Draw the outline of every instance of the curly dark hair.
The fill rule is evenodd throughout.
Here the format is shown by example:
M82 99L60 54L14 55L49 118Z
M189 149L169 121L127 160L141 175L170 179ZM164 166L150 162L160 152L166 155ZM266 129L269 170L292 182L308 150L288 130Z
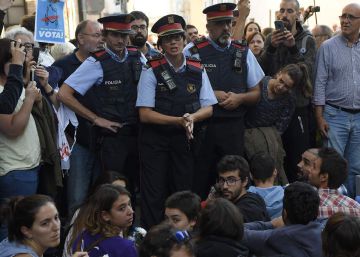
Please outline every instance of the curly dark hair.
M331 189L336 189L340 187L346 180L348 175L347 162L334 148L324 147L319 149L318 155L321 159L320 174L328 174L328 187Z
M305 225L317 218L319 209L320 199L317 191L313 187L308 184L301 182L294 182L285 188L284 195L283 204L283 208L286 213L286 222L293 224L301 224Z
M243 157L236 155L226 155L221 159L217 165L217 170L218 174L222 174L229 171L235 171L237 170L239 174L238 174L241 180L244 181L248 178L249 178L250 170L248 162Z

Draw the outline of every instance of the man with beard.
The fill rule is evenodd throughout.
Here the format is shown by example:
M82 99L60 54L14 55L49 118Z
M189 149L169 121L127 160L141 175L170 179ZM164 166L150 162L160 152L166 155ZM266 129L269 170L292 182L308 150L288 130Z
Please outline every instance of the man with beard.
M217 186L220 190L220 195L235 204L239 209L243 215L244 223L255 221L269 221L269 216L266 209L266 205L262 197L254 193L248 192L246 188L249 181L250 171L248 163L243 157L234 155L227 155L221 159L217 166L218 175Z
M70 159L71 163L71 167L67 181L67 192L68 214L71 215L82 202L85 198L92 180L99 174L99 168L94 154L90 149L88 139L90 127L86 126L87 120L78 115L77 118L79 123L76 135L76 143L73 148ZM66 79L89 57L92 52L102 49L104 43L102 37L101 31L102 27L100 23L96 21L85 20L78 24L75 33L75 37L79 48L72 53L53 63L51 67L60 71L61 76L58 85L61 86ZM71 138L74 138L75 131L74 127L70 123L66 130L66 134ZM75 97L81 101L84 97L76 93Z
M315 41L310 32L304 29L299 21L300 13L298 0L281 0L278 19L284 24L284 29L275 30L265 41L264 49L258 60L266 75L271 76L275 75L281 68L289 64L296 64L302 62L306 64L309 74L313 74L313 67L315 60L316 48ZM301 155L310 145L310 132L309 117L311 113L310 105L311 95L300 89L303 87L299 87L294 90L296 99L296 108L289 125L287 129L282 136L284 147L286 154L284 166L289 182L296 181L296 176L297 164Z
M137 85L145 58L136 48L128 47L129 35L133 33L130 23L135 19L129 14L102 17L98 21L103 24L103 36L106 46L104 50L97 51L84 61L77 70L66 79L58 94L60 100L77 114L85 119L86 125L90 127L93 133L87 137L88 142L98 151L103 171L113 170L124 173L130 181L130 191L134 185L133 176L138 167L137 135L138 127L138 114L135 105L137 90ZM80 101L74 97L76 92L85 97L84 101Z
M233 17L233 11L237 4L223 3L204 8L203 13L207 15L207 29L209 33L209 37L203 37L190 43L185 47L184 52L186 56L200 57L202 63L205 68L216 96L219 103L214 108L213 116L209 123L204 136L204 143L202 148L199 153L194 185L197 185L194 191L204 198L209 190L211 184L215 183L216 175L216 164L223 156L228 154L243 155L244 147L244 116L247 105L254 105L259 100L260 94L260 89L258 84L264 76L264 74L255 57L248 49L245 43L238 41L231 41L230 36Z
M148 30L149 20L148 18L143 12L139 11L134 11L130 13L135 19L131 24L131 29L136 33L130 35L130 41L132 45L137 47L145 56L148 60L150 56L151 57L156 56L160 53L155 49L147 42L148 34Z

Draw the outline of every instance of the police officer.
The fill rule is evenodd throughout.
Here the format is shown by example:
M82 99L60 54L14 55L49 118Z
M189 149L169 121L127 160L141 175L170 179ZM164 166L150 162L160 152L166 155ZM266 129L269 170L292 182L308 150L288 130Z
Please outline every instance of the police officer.
M243 155L244 147L244 125L243 118L246 110L246 106L256 104L260 95L259 83L264 76L264 74L255 57L248 49L245 43L238 41L231 41L230 36L233 17L233 11L237 4L230 3L221 3L205 8L203 11L207 18L206 28L209 33L209 37L203 37L187 45L184 50L185 56L193 56L200 57L202 63L205 67L217 99L219 103L214 108L214 113L208 127L204 147L198 162L196 175L198 176L195 180L196 186L193 190L205 198L211 183L213 183L216 177L216 164L223 155Z
M137 91L137 84L140 77L142 66L146 61L145 57L138 51L134 48L128 48L129 34L134 33L131 29L131 21L135 19L131 15L125 14L112 16L100 18L98 21L103 24L103 36L106 44L106 48L92 54L92 56L85 60L73 74L66 79L59 92L60 100L79 115L87 119L89 125L99 129L89 137L89 141L95 142L99 149L100 158L103 170L112 170L125 173L131 181L131 173L136 167L130 166L138 163L137 138L137 132L138 114L135 106ZM85 96L83 100L79 101L73 96L75 92Z
M141 174L142 222L145 228L149 228L153 225L158 224L163 218L164 203L167 196L176 191L191 189L192 185L194 167L193 140L197 140L197 125L212 115L212 105L217 103L216 98L210 85L209 80L198 59L186 58L182 53L185 41L185 20L180 16L172 14L163 17L156 22L152 28L152 32L157 33L159 38L159 43L165 54L152 59L148 62L149 68L142 72L139 85L137 104L142 125L140 140Z

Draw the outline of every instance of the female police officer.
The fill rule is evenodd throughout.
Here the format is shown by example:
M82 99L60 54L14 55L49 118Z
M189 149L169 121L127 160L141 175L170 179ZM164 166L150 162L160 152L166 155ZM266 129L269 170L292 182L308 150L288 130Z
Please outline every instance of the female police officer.
M159 38L159 43L165 54L154 58L148 62L149 68L142 72L138 86L138 94L137 105L142 126L140 138L141 180L142 214L142 223L147 228L160 222L163 217L164 202L167 196L173 192L182 190L191 189L193 178L194 158L191 141L196 137L197 123L206 119L212 115L212 105L218 103L216 99L205 71L197 59L185 58L182 52L184 47L185 39L184 28L186 23L182 17L171 14L163 17L156 22L152 28L152 32L157 33Z

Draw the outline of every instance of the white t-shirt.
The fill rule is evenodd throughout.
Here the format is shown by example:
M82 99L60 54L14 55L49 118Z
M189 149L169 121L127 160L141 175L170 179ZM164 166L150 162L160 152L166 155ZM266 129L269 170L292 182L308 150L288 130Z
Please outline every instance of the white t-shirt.
M25 170L34 168L38 166L40 162L41 158L41 154L40 143L35 122L33 116L30 114L29 120L22 134L15 138L9 138L0 132L0 176L6 175L9 172L15 170ZM20 109L22 105L25 98L25 90L23 90L16 107L14 113L17 113ZM0 85L0 93L3 91L4 87Z

